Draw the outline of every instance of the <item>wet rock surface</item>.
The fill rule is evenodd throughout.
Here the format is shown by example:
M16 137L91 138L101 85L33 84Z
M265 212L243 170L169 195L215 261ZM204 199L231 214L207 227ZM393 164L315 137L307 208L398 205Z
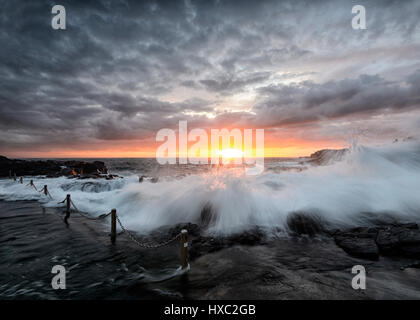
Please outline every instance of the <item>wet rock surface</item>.
M416 258L420 258L420 231L416 223L406 223L402 224L395 224L386 226L368 227L362 227L350 229L343 231L338 231L333 234L336 244L349 254L368 259L377 260L379 255L388 256Z
M332 162L341 160L349 151L349 149L322 149L324 150L320 150L313 153L309 156L309 162L318 165L324 165L328 164Z
M379 251L377 246L375 240L376 233L368 228L358 228L359 230L354 231L340 232L334 236L336 244L349 254L357 257L375 260L379 260Z
M390 226L360 227L343 230L336 230L332 231L324 229L318 220L299 214L293 216L290 229L289 234L298 238L301 236L309 237L307 241L316 241L315 239L320 237L323 238L333 239L335 244L345 252L350 255L358 258L376 261L382 256L387 256L413 258L420 258L420 231L416 223L395 224ZM185 223L172 227L167 227L161 228L149 235L158 243L164 241L179 234L182 229L188 230L189 234L189 240L191 244L190 257L195 259L203 255L237 245L255 246L265 244L269 241L269 237L270 231L257 227L235 234L227 236L217 235L208 235L206 225L201 225L189 223Z
M44 208L35 202L24 201L10 202L0 201L0 220L2 229L7 231L0 233L0 276L0 299L241 299L420 299L420 260L405 255L392 257L381 256L379 260L366 260L349 254L336 244L336 238L342 237L342 241L355 238L372 240L381 231L398 232L398 249L417 244L418 229L415 224L382 226L375 228L355 228L311 237L307 235L291 237L267 236L266 230L258 228L227 237L210 237L206 229L197 224L187 223L160 229L150 234L136 234L137 239L147 242L164 240L176 235L184 228L189 231L191 268L186 277L175 276L180 263L180 246L178 241L157 249L140 248L124 234L119 233L115 246L110 243L108 222L87 220L77 215L72 215L67 227L63 222L63 208ZM57 264L66 266L68 290L55 290L51 288L51 267ZM354 265L363 265L367 271L367 290L353 290L350 284L354 275L351 271Z
M376 240L378 246L380 251L382 255L397 256L404 256L416 258L420 258L420 230L418 229L418 225L414 223L405 224L390 226L383 229L379 230Z
M208 235L207 229L197 224L189 223L182 223L184 224L179 224L174 227L162 227L148 235L143 240L150 239L155 243L162 243L177 236L183 229L188 230L188 238L190 245L189 255L191 259L196 259L196 258L211 252L215 252L235 245L244 245L249 246L265 244L267 239L263 230L257 227L249 230L227 236L215 235Z
M294 212L289 215L287 219L287 224L290 230L293 234L300 235L304 235L313 236L325 232L324 228L325 222L323 222L321 218L307 213L299 212Z

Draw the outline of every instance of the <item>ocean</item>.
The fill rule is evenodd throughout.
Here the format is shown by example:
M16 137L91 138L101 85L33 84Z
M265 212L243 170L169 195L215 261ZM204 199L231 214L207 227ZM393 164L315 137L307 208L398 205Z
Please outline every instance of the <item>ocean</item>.
M309 158L265 158L264 173L254 176L246 175L243 166L179 165L159 165L155 159L98 159L105 162L110 172L121 176L113 180L35 177L25 177L23 186L8 179L0 179L0 199L9 201L26 200L36 200L46 207L63 206L57 203L70 194L77 208L95 217L116 208L118 215L127 227L141 233L147 233L159 227L188 222L200 223L202 209L211 207L212 223L208 228L208 233L231 234L257 226L279 230L287 230L287 216L295 212L302 212L317 216L332 227L354 226L370 223L372 219L393 216L401 220L417 221L420 217L420 143L413 141L376 146L353 146L347 153L314 161ZM33 179L38 189L47 184L53 199L46 197L28 186L29 178ZM143 176L143 183L138 181Z
M113 180L33 177L24 177L24 184L7 179L0 179L0 242L0 299L294 299L419 299L419 273L417 260L402 256L397 258L384 256L373 261L348 255L330 236L296 237L288 233L288 217L296 211L315 216L330 228L373 225L380 219L395 219L399 222L420 221L420 145L414 142L378 146L357 146L344 153L326 153L321 158L266 159L264 173L254 176L245 175L243 166L228 166L158 165L154 159L103 159L111 172L122 176ZM109 219L94 221L72 212L68 226L63 222L64 210L62 202L68 193L78 208L94 218L115 208L123 224L146 242L155 241L152 230L187 222L201 224L203 208L211 208L211 222L196 235L190 224L189 261L191 268L185 277L179 277L180 263L180 242L176 241L167 246L152 249L142 248L118 230L117 242L111 245ZM369 267L368 290L362 292L351 288L352 268L355 264ZM54 290L51 286L53 265L65 266L67 290ZM47 184L52 199L26 185L32 178L38 189ZM265 234L261 242L256 236L255 226ZM239 232L239 236L232 243L225 239ZM405 229L408 235L418 230ZM169 235L162 231L163 239Z

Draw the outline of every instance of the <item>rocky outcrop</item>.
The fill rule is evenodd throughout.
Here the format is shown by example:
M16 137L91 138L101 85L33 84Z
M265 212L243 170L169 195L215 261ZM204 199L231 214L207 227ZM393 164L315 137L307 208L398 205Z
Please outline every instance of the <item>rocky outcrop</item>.
M230 235L226 236L220 235L209 235L204 227L191 223L184 223L171 227L163 227L142 238L138 238L142 241L156 243L161 243L173 238L180 233L182 229L188 230L188 237L191 244L189 248L189 255L191 259L195 259L203 255L236 245L244 245L249 246L258 245L266 243L266 235L261 229L257 227Z
M94 174L105 174L107 173L107 169L104 162L100 161L87 162L83 161L78 161L73 160L69 161L65 161L64 164L67 168L71 168L73 170L78 174L83 174L87 175Z
M359 258L377 261L381 255L411 258L415 259L420 258L420 231L416 223L412 223L385 225L373 227L360 227L343 230L339 230L331 231L326 229L326 225L316 216L298 212L290 215L287 222L290 229L289 233L296 236L310 236L321 235L325 237L333 237L336 245L345 251L349 255ZM191 244L189 253L192 260L203 255L236 245L245 245L252 246L265 244L268 238L266 233L263 229L256 227L229 236L213 235L207 235L207 224L198 224L186 223L172 227L162 228L154 232L152 236L158 243L168 237L174 237L183 229L189 230L189 240ZM204 212L208 214L212 211L206 206Z
M9 174L20 176L30 176L45 175L49 177L67 176L74 177L72 176L85 177L99 177L107 174L108 172L104 162L100 161L96 161L90 162L73 160L71 161L47 160L25 160L9 159L0 155L0 177L4 177L9 176Z
M409 223L405 224L395 224L387 226L382 226L370 228L366 227L355 228L344 231L339 231L334 234L335 243L349 254L357 257L375 260L379 259L379 255L390 256L399 256L411 258L420 258L420 231L416 223Z
M365 228L356 228L342 232L337 232L334 237L336 244L349 254L356 257L368 259L373 260L379 260L379 251L375 241L377 234L378 229L372 228Z
M145 181L148 181L152 183L156 183L160 180L159 179L158 177L152 177L143 175L139 177L139 183L141 183Z
M326 165L336 161L340 161L348 152L350 150L346 149L337 149L339 150L331 149L325 149L317 151L315 153L311 154L309 158L309 162L318 165Z
M413 223L397 225L387 227L379 231L376 240L378 246L381 254L386 255L395 255L404 256L412 258L420 258L420 231L417 224Z
M381 255L418 259L420 255L420 231L416 223L396 223L371 227L360 227L343 230L330 230L325 222L317 215L300 212L293 212L287 219L288 230L283 230L296 237L304 236L310 241L311 237L320 236L319 240L332 238L337 246L353 257L377 261ZM202 210L199 224L186 223L159 228L149 235L145 236L144 241L150 241L158 243L164 242L178 235L182 229L187 229L190 245L189 254L192 259L236 245L244 245L249 246L262 245L276 238L270 237L271 231L257 226L253 228L229 235L215 235L208 232L214 214L210 206L206 205Z
M200 226L203 227L208 227L214 224L216 217L216 216L214 211L209 203L207 203L202 209L200 213Z
M260 228L256 227L255 228L241 232L228 236L205 236L201 235L197 237L193 237L191 241L191 247L189 253L191 259L194 259L205 254L212 252L218 251L222 249L236 245L244 245L249 246L260 245L266 243L266 237L263 231Z
M294 212L289 215L287 219L287 224L291 232L292 233L298 235L303 235L314 236L318 234L323 232L325 223L323 223L321 219L315 215L308 214L303 212Z

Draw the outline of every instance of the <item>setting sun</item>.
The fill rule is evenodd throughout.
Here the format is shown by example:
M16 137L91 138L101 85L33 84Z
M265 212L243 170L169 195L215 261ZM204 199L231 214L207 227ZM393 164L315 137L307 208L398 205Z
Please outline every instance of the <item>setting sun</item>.
M228 148L219 151L219 155L226 159L239 158L243 156L243 152L240 150L238 149Z

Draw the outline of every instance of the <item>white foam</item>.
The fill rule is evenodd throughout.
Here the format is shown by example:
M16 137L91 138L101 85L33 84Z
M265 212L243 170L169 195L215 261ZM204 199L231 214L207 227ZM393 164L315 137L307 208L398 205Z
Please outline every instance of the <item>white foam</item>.
M129 228L143 232L149 231L160 226L186 222L199 222L201 210L206 204L210 204L217 215L212 231L220 233L232 233L255 225L285 228L286 219L289 213L295 211L315 212L331 223L353 225L357 222L355 216L362 212L393 212L396 216L416 220L420 220L420 144L413 142L407 142L377 147L354 147L341 161L325 166L313 166L301 172L285 171L279 173L267 172L257 176L247 176L241 171L229 169L217 170L204 174L187 176L180 179L160 179L158 183L144 182L138 184L138 177L133 175L119 180L80 180L63 178L45 179L38 177L33 180L39 189L46 183L54 200L49 199L27 186L8 180L0 180L0 197L7 200L42 200L46 206L56 206L69 192L78 208L95 215L108 212L115 207L121 219Z

